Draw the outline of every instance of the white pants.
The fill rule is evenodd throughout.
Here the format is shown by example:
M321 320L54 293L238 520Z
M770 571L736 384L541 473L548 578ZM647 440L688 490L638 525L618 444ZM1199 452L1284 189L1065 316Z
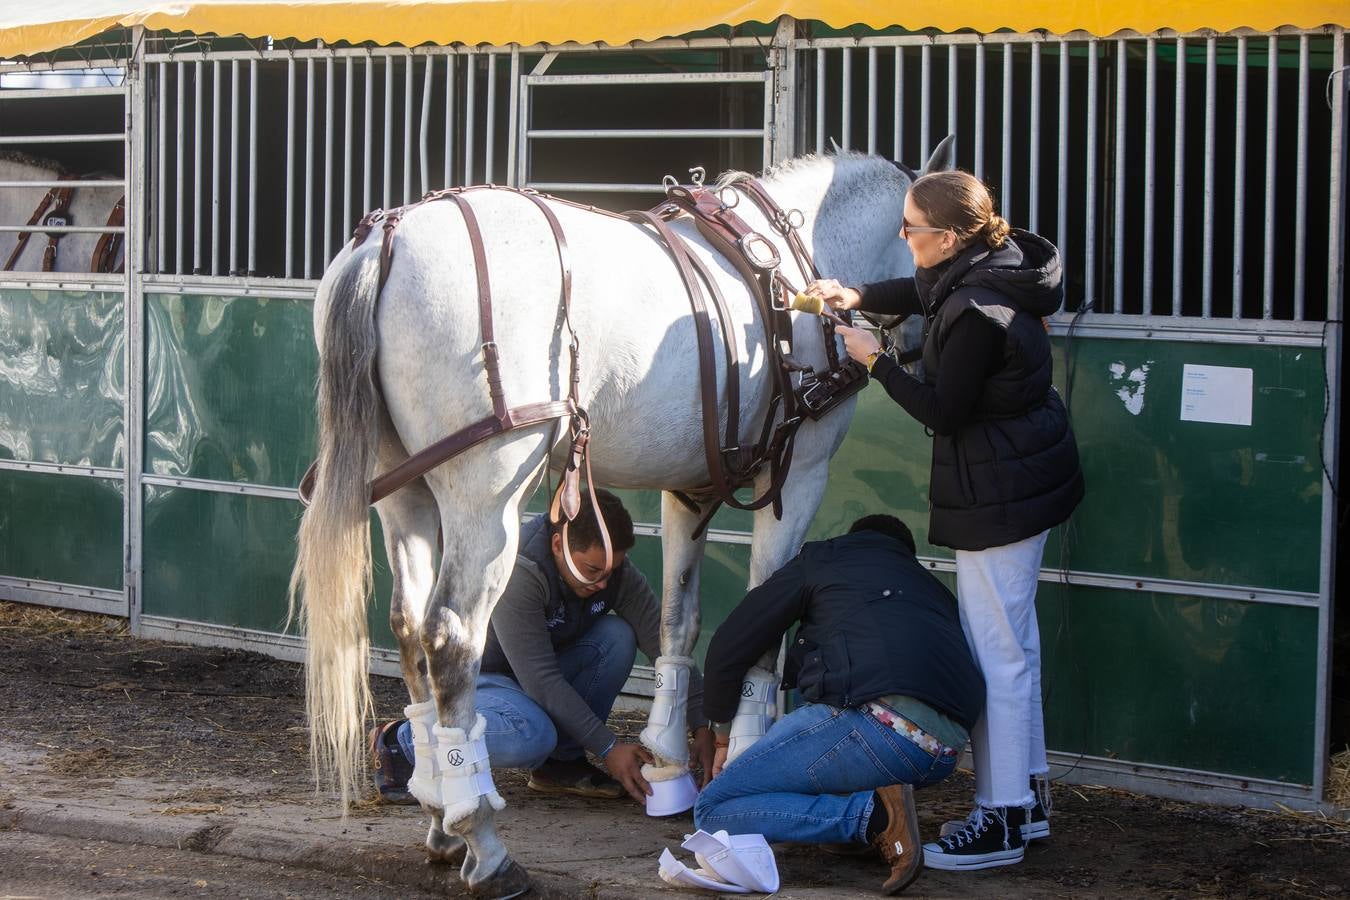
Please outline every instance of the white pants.
M1044 733L1040 676L1040 645L1035 603L1039 571L1048 531L1013 544L976 551L956 551L957 594L962 628L986 683L986 708L970 736L976 777L976 803L988 807L1026 806L1033 801L1028 776L1048 773Z

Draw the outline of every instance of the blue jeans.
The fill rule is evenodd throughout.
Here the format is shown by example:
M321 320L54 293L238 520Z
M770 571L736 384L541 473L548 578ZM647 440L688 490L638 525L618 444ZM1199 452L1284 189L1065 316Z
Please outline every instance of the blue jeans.
M486 721L485 737L489 758L494 768L538 768L546 759L573 760L584 757L584 748L509 676L489 673L480 675L476 682L475 709ZM583 637L557 652L557 661L563 676L601 721L605 721L633 666L636 655L636 637L630 624L612 613L599 619ZM404 721L396 733L405 758L413 760L413 743L410 725Z
M701 793L694 809L696 827L711 832L724 829L732 834L761 833L769 841L820 843L866 842L866 829L873 809L875 788L901 783L923 785L938 782L955 770L958 753L935 756L859 709L841 709L822 704L807 704L775 723L764 736L718 775Z

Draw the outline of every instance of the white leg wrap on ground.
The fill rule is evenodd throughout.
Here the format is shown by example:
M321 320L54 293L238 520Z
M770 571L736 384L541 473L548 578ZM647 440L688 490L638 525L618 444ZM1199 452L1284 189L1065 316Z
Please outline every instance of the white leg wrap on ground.
M466 736L463 729L434 726L433 733L436 743L436 757L439 806L443 811L443 827L448 833L454 824L472 814L478 807L480 797L486 797L493 809L500 810L505 807L505 801L497 792L492 778L484 734L486 723L482 715L478 715L472 733Z
M423 805L434 808L439 807L440 799L437 778L436 753L432 730L438 723L434 701L427 701L422 703L405 706L404 713L410 724L415 749L414 771L409 781L409 792Z
M741 691L741 698L732 725L726 763L732 762L767 732L775 720L778 679L776 674L753 665L744 676Z
M641 733L640 742L665 762L687 764L689 757L685 726L686 722L691 670L694 664L692 657L661 656L655 662L655 693L649 716L649 723Z

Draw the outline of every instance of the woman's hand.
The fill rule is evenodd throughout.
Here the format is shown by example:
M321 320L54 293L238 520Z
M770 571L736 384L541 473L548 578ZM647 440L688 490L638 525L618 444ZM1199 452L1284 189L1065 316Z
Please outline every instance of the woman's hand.
M822 279L811 282L802 292L808 296L818 297L830 307L837 310L848 310L859 309L861 302L861 295L858 290L841 285L836 279Z
M882 349L879 342L873 333L867 329L845 326L835 326L835 333L843 337L848 355L854 360L870 368L871 364L880 353Z

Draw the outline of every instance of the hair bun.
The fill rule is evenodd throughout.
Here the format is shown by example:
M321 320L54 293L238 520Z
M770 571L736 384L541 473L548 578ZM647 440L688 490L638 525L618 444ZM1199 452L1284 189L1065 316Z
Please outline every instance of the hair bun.
M997 249L1004 245L1011 231L1009 223L996 213L991 215L982 228L980 233L985 242L992 248Z

